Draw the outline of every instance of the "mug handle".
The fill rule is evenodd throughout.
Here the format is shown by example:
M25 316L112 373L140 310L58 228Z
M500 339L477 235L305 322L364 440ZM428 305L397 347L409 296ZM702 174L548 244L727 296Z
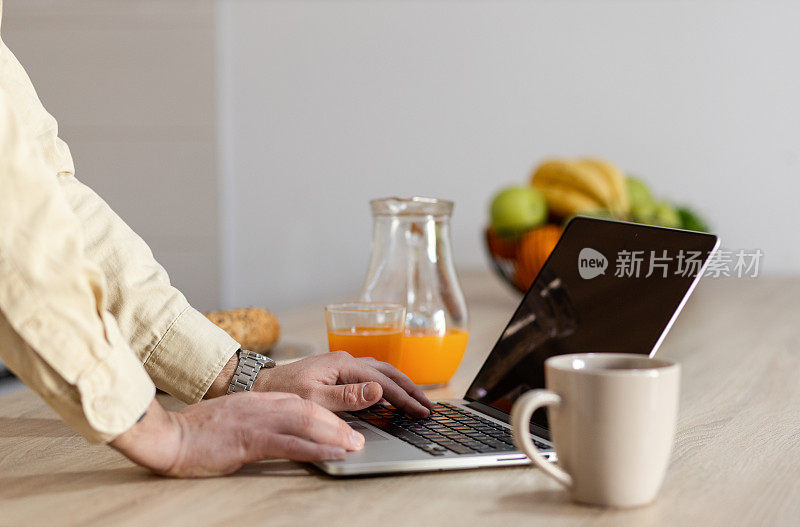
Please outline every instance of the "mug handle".
M556 405L561 403L561 397L552 391L540 389L527 392L518 398L513 407L511 416L513 437L516 446L526 454L538 468L567 488L573 487L573 479L565 470L555 464L548 461L538 450L532 440L529 432L530 421L534 411L543 406Z

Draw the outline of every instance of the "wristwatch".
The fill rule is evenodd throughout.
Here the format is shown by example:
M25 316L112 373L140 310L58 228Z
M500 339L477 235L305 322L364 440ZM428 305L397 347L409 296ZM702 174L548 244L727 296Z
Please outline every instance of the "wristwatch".
M276 366L275 361L264 355L251 351L243 349L237 350L238 358L238 364L227 391L228 394L245 391L250 391L259 372L263 368L272 368Z

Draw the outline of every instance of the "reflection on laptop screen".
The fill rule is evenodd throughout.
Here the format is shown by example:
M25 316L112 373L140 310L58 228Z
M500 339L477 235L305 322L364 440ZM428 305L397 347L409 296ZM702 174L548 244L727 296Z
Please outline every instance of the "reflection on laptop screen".
M672 318L716 244L717 236L631 224L581 218L577 218L569 224L557 246L521 303L467 392L466 398L509 414L516 398L528 390L545 387L543 361L554 355L589 352L613 352L650 354L659 344ZM546 412L541 410L534 413L533 424L547 430Z

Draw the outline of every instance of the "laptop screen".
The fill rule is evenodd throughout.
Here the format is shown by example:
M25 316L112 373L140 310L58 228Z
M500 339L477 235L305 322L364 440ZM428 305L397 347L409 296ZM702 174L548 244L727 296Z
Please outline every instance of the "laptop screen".
M650 354L657 348L717 243L715 235L579 217L570 222L553 252L522 301L468 390L465 398L493 414L491 409L508 414L516 398L528 390L545 387L544 360L555 355L590 352L612 352ZM546 411L540 410L533 415L533 431L547 437Z

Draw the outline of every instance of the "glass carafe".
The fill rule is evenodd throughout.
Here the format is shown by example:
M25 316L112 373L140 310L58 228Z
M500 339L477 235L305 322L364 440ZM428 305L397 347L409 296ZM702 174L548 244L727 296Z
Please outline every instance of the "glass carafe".
M370 202L374 223L371 259L361 293L361 300L367 302L391 302L406 305L406 321L399 360L396 366L418 384L429 387L447 383L458 368L467 345L468 333L466 304L455 270L452 253L449 228L453 202L438 199L414 197L377 199Z

